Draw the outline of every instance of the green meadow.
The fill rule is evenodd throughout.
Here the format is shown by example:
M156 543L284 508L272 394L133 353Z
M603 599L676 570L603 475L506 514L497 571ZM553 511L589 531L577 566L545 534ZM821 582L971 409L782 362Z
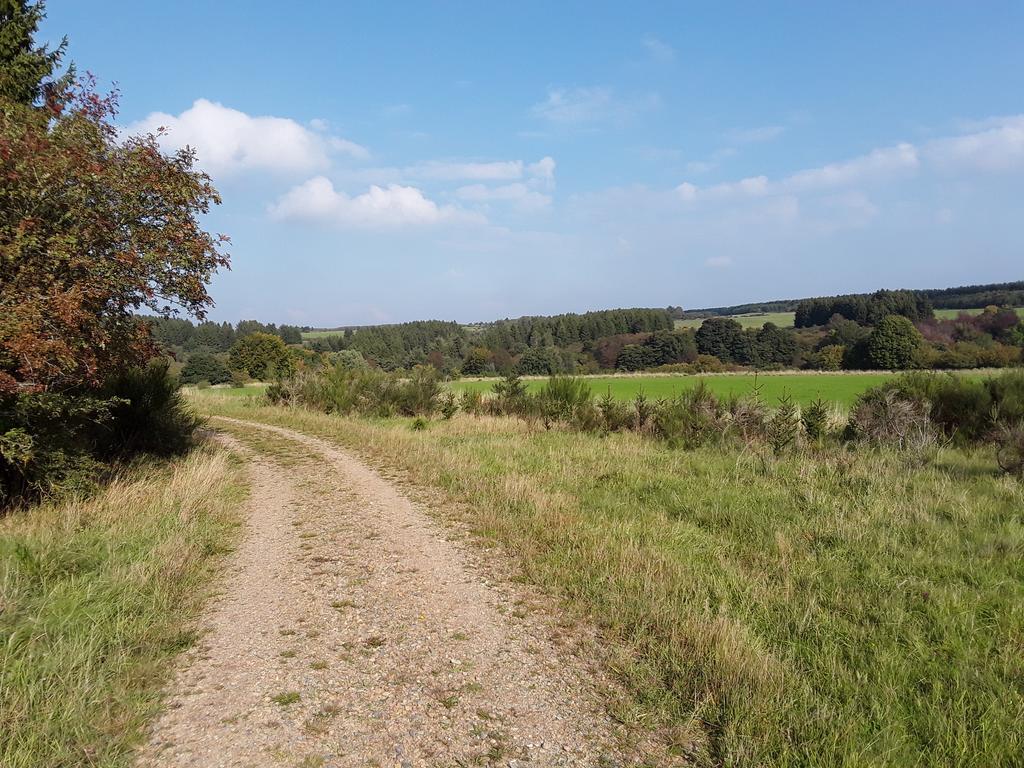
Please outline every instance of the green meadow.
M774 312L772 313L754 313L728 316L732 319L736 319L744 328L759 328L769 321L779 327L794 327L795 312ZM976 315L982 312L983 308L973 308L969 309L937 309L933 312L938 319L954 319L961 313ZM683 320L676 320L675 325L677 329L690 328L697 329L706 318L692 318ZM1024 317L1024 306L1016 309L1019 316ZM316 334L330 335L326 332L312 332Z
M760 328L769 321L779 327L794 327L795 312L775 312L771 313L754 313L728 316L736 320L745 328ZM675 325L677 329L688 328L698 328L706 318L692 318L683 320L676 320Z
M758 386L761 396L770 404L776 404L782 396L788 396L800 404L807 404L819 398L848 407L865 390L890 378L892 374L884 373L830 374L818 373L794 373L790 374L732 374L649 376L595 376L586 378L597 397L609 392L616 398L631 399L642 391L649 398L656 399L672 397L702 381L718 396L749 395ZM496 379L475 379L452 382L451 387L459 391L470 390L490 392ZM531 379L526 383L531 390L540 389L546 379Z

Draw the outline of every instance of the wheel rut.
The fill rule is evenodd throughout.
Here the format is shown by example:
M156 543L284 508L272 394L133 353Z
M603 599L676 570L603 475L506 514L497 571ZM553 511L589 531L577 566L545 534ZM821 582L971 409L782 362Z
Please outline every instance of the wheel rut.
M553 641L550 619L518 610L514 589L492 581L473 561L473 554L396 486L354 456L321 439L280 427L220 417L215 422L231 432L217 437L246 459L251 485L244 534L204 619L202 640L188 652L168 692L168 704L139 755L139 766L475 766L625 766L641 762L624 744L622 728L606 714L591 665Z

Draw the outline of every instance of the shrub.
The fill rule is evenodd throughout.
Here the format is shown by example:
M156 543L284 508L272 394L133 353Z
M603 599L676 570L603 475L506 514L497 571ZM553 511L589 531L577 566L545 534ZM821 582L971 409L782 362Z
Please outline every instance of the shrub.
M479 415L483 410L483 394L475 390L466 390L462 392L460 399L460 407L466 413L472 415Z
M998 421L1013 422L1024 418L1024 371L1010 371L980 381L952 374L938 374L919 372L909 373L880 386L877 390L894 392L900 399L913 401L926 410L930 418L946 437L963 442L975 442L985 440Z
M655 434L667 441L670 445L691 448L706 444L716 439L721 435L723 423L723 409L720 402L702 380L695 387L685 390L675 397L659 403L653 414L652 423Z
M846 352L846 346L838 344L832 344L824 347L816 353L813 359L814 366L820 370L829 371L837 371L843 369L843 363Z
M1017 477L1024 478L1024 421L1019 421L1012 423L1000 422L993 431L992 439L996 446L997 462L1002 470Z
M167 455L185 450L190 446L194 430L200 423L184 401L175 379L168 374L168 362L160 360L143 369L130 369L110 380L104 388L73 393L27 392L0 397L0 508L18 501L90 490L104 471L103 462L127 458L139 452Z
M294 362L283 340L278 336L269 333L255 332L243 337L232 346L229 355L229 367L233 370L243 372L253 379L268 380L278 377L284 378L294 374Z
M496 396L491 406L499 413L510 415L525 415L529 405L526 386L516 372L510 371L504 378L494 383L492 389Z
M111 404L111 417L100 432L99 447L105 456L121 458L141 452L165 456L182 453L191 446L194 432L202 423L185 400L180 390L179 382L169 375L167 361L158 359L145 368L130 369L112 379L102 393Z
M867 343L868 360L873 369L902 370L912 367L918 349L922 341L921 335L908 318L898 315L891 315L881 320L868 338Z
M739 436L743 442L748 444L765 437L768 425L769 413L760 394L759 386L750 396L733 398L728 402L729 422L730 431L734 434Z
M593 397L591 388L584 380L574 377L552 376L538 394L533 402L538 414L547 427L556 422L572 422L577 415L577 411L589 405Z
M448 389L440 398L440 402L439 409L443 419L450 420L458 411L458 405L455 393Z
M197 384L204 381L210 384L220 384L230 382L232 374L228 367L217 356L204 352L196 352L190 355L181 373L181 382L187 384Z
M815 441L819 440L824 437L828 430L829 410L827 404L819 397L808 406L801 410L801 420L802 426L808 438Z
M801 424L800 414L799 410L789 395L785 395L780 398L779 405L768 420L766 426L766 435L770 446L775 454L779 455L797 443Z
M903 449L920 450L934 444L936 435L926 403L900 397L897 392L890 389L877 388L864 393L858 400L851 415L850 429L854 437L878 444L889 444Z
M602 422L603 429L608 432L617 432L632 428L634 421L634 414L626 403L616 398L612 395L609 387L607 392L596 402L596 408Z

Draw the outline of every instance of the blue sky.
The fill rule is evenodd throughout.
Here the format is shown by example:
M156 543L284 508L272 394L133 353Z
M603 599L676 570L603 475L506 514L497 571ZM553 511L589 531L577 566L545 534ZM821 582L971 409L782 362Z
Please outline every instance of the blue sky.
M168 126L168 146L192 144L225 198L207 224L232 236L233 269L214 280L215 317L329 326L437 318L465 321L625 306L702 306L889 287L933 287L1024 278L1024 5L1018 2L700 3L241 2L49 1L45 35L69 35L69 58L122 91L120 122L133 132Z

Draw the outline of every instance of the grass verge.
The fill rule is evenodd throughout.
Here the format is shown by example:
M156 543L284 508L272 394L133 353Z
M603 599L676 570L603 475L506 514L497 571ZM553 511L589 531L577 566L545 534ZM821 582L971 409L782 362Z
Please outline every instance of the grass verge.
M614 667L631 691L637 708L624 716L645 717L699 765L1011 766L1024 748L1024 490L1020 483L996 473L991 454L944 449L921 467L899 454L865 451L770 458L715 449L680 452L626 433L602 438L574 433L533 431L517 420L457 418L416 433L406 420L370 421L221 401L199 405L210 411L294 428L335 441L377 462L400 468L418 484L442 489L459 503L473 531L510 549L527 579L562 597L566 606L600 625Z
M237 528L236 510L245 490L227 453L205 447L169 464L145 466L125 473L92 498L37 506L0 518L0 765L10 768L49 766L118 766L131 764L131 750L160 704L160 689L170 670L173 657L196 640L195 618L201 608L217 558L231 548Z

